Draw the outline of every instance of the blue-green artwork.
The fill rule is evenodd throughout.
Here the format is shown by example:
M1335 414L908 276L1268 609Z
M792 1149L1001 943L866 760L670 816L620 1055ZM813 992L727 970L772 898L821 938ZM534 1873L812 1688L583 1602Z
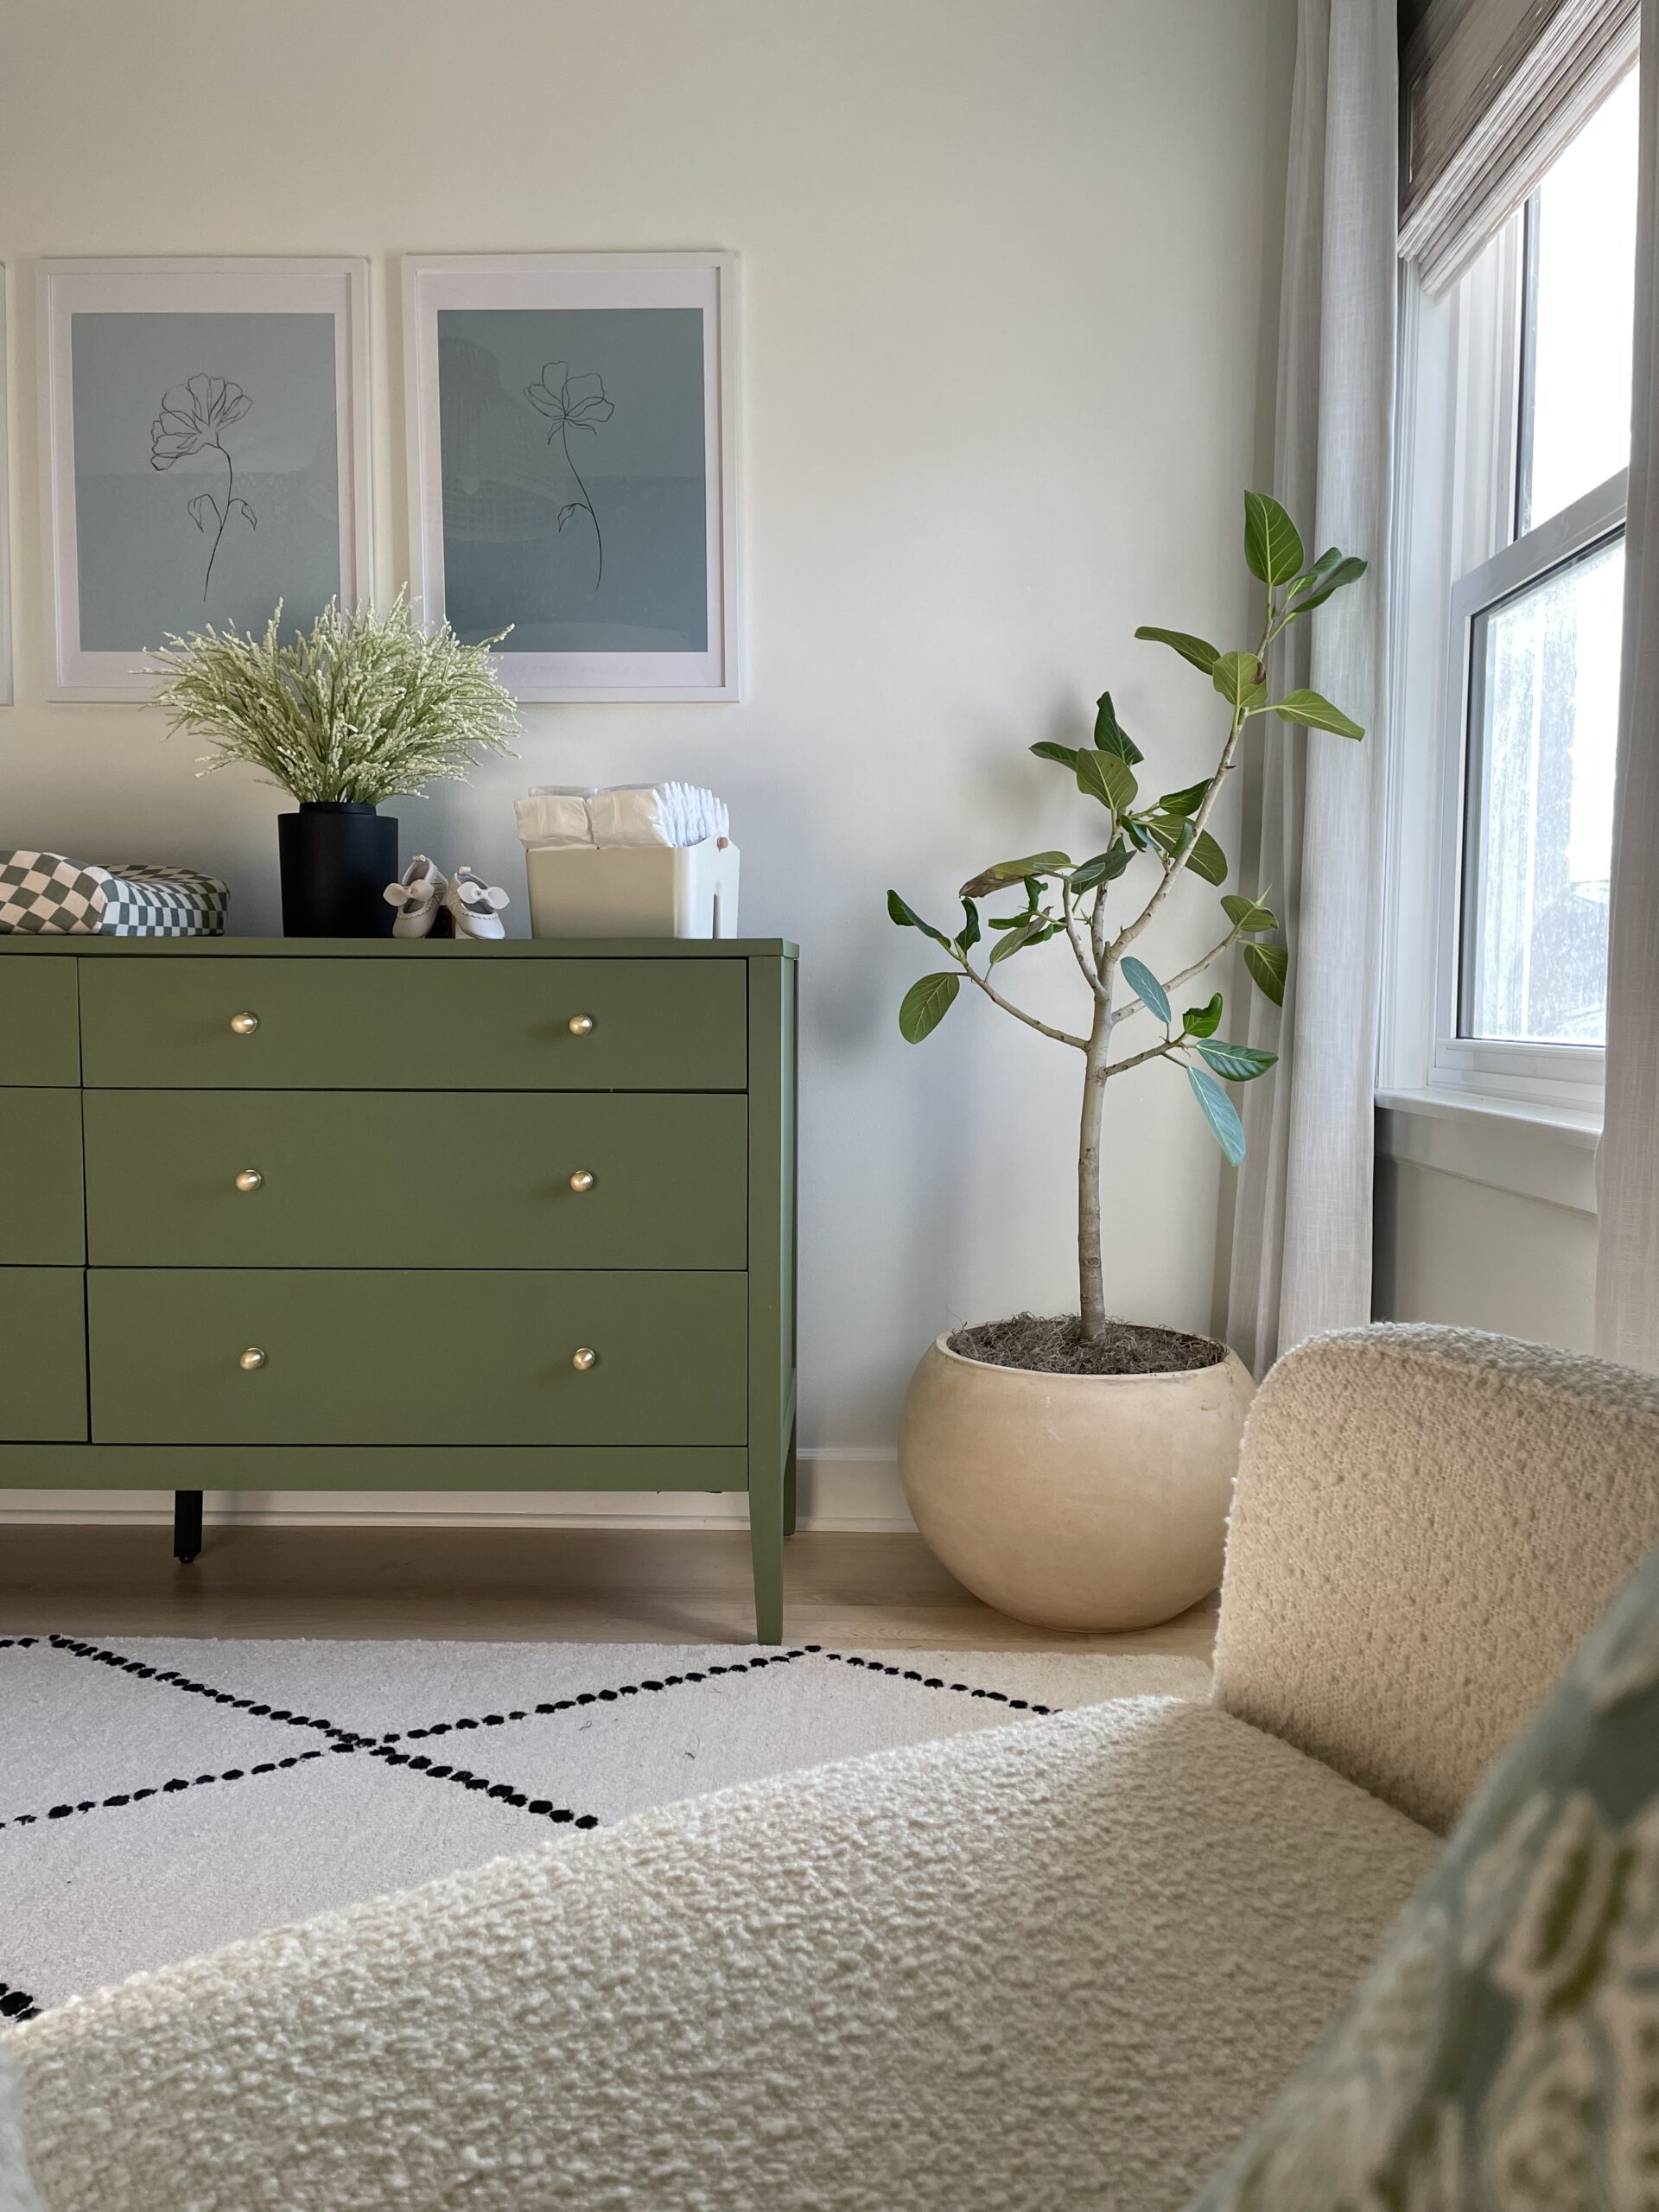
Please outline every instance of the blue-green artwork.
M281 600L283 627L308 626L340 588L334 317L324 313L75 313L71 319L76 531L81 651L147 652L169 635L213 626L262 630Z
M437 314L445 614L462 639L474 642L512 625L502 652L705 652L709 645L703 315L695 308L442 309Z

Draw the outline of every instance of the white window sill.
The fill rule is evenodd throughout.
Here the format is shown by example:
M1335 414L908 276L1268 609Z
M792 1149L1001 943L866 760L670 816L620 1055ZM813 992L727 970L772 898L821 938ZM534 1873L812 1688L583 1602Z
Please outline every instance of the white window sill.
M1378 1151L1390 1159L1455 1176L1480 1185L1592 1214L1596 1213L1595 1154L1600 1134L1600 1116L1586 1110L1436 1090L1388 1090L1376 1092Z

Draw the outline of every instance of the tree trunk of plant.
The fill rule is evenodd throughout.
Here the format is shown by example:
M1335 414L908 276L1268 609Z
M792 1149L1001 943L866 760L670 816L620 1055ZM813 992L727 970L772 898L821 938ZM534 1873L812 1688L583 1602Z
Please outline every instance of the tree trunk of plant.
M1079 1140L1077 1234L1081 1325L1085 1337L1101 1334L1106 1323L1102 1267L1100 1141L1111 1024L1104 1007L1096 1006L1085 1062Z

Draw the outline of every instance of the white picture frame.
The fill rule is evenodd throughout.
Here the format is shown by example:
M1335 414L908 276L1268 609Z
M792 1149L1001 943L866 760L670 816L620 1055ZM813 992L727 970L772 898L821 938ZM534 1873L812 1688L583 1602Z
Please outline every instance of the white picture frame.
M496 658L501 679L521 702L735 701L740 696L737 407L737 257L730 253L677 251L405 257L402 265L410 482L410 594L426 623L452 620L463 637L486 636L512 620L520 639L570 637L571 647L505 644ZM523 317L524 333L563 327L585 310L607 315L613 336L591 360L571 345L562 392L537 377L533 399L522 360L537 352L531 337L505 339L487 397L512 441L513 493L540 503L532 519L504 525L504 540L474 556L465 529L445 512L441 315L450 331L508 326L466 319ZM653 475L642 457L633 478L613 477L605 495L624 517L604 615L587 612L569 577L575 559L594 560L603 579L602 502L579 467L598 453L613 412L605 375L620 397L663 378L663 420L701 421L701 508L694 509L681 452ZM655 367L646 325L622 331L624 316L691 309L702 319L695 355L683 352L676 317L672 365L665 351ZM550 454L543 474L528 480L517 456ZM625 435L610 438L612 453L639 437L638 410ZM512 532L526 547L524 569L512 572ZM533 600L538 620L525 622L523 607ZM700 390L690 380L692 359L700 365Z
M138 644L104 636L111 623L100 607L89 632L92 549L82 538L99 525L79 510L91 500L86 483L119 483L120 479L77 477L75 317L87 316L123 340L111 316L180 317L179 376L162 382L163 346L148 378L136 367L119 408L125 495L140 493L146 467L169 471L179 459L191 464L169 480L168 560L185 558L175 538L207 561L200 618L180 588L170 601L153 582L149 601L177 608L160 626L182 633L212 622L261 627L280 596L284 603L283 627L302 626L306 607L283 589L283 534L270 517L257 551L265 601L226 613L207 598L226 520L233 520L232 541L259 528L246 497L232 500L233 457L221 444L227 477L222 486L204 448L186 435L164 435L183 418L166 404L200 387L222 410L228 379L230 423L255 404L217 359L195 360L198 334L227 315L265 318L235 333L233 345L277 327L275 318L330 318L331 331L307 342L317 359L315 381L326 392L328 362L316 350L326 343L333 370L332 454L326 413L308 474L307 524L313 577L328 575L343 607L366 601L372 589L368 263L359 258L264 257L43 259L37 273L41 468L47 635L47 698L55 701L141 701L151 696L161 677L145 665L161 635ZM153 411L151 450L135 461L128 461L146 409ZM118 353L113 371L99 363L100 391L120 372ZM337 570L319 567L316 555L336 554ZM96 436L111 437L101 413ZM124 334L137 347L139 324ZM95 432L86 424L82 437L90 448ZM203 543L188 538L193 525Z
M10 416L9 349L9 273L4 264L0 264L0 706L10 706L15 701L14 676L10 543L11 533L9 453Z

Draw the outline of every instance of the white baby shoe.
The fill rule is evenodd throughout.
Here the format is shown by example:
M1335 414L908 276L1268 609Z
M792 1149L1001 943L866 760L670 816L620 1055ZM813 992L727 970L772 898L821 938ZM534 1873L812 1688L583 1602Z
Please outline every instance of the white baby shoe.
M442 899L452 918L455 936L485 939L500 939L505 936L499 912L510 903L509 895L501 887L487 886L466 863L457 867Z
M391 931L395 938L420 938L430 934L449 889L445 878L425 855L414 856L400 881L386 887L383 895L397 911Z

